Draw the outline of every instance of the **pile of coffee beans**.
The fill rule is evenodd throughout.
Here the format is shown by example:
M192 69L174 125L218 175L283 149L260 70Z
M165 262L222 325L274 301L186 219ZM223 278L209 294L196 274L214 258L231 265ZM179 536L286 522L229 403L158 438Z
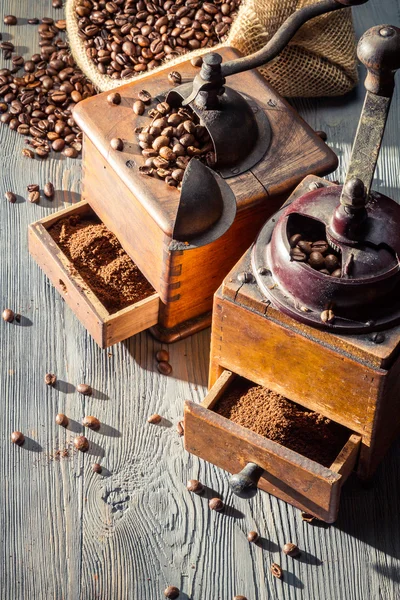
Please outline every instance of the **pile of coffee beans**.
M153 119L148 126L135 128L145 162L144 166L139 167L139 171L144 175L153 176L164 179L167 185L180 189L185 170L192 157L197 157L210 167L215 166L215 156L213 143L206 128L200 124L197 115L188 107L173 108L165 101L159 103L148 111L148 116ZM143 98L147 98L147 102L151 102L151 96L143 89L138 96L142 97L134 103L134 111L137 102L141 102L144 108Z
M0 70L0 121L11 129L27 137L26 141L35 151L25 148L23 154L30 158L36 157L47 158L51 150L62 153L67 157L76 158L82 150L82 133L75 123L72 114L73 107L80 101L94 95L95 91L93 86L76 65L71 55L66 42L59 36L66 29L65 20L54 21L50 18L43 18L39 24L40 52L35 54L28 60L17 54L13 54L14 46L11 42L0 42L6 59L11 58L12 66ZM39 19L29 19L33 23L39 23Z
M123 0L77 0L76 6L79 34L86 49L86 54L97 66L98 71L115 79L124 79L159 66L167 59L173 58L186 52L216 45L225 38L241 0L216 0L205 2L201 0Z
M336 277L341 277L341 262L340 255L331 248L326 240L311 241L306 239L299 233L291 236L289 240L290 248L290 254L291 260L298 262L305 262L313 268L326 275Z

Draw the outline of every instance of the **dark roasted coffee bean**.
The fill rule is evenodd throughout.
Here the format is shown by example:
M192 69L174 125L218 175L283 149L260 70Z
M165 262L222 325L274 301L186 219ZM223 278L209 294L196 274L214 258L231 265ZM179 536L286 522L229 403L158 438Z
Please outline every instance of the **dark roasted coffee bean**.
M164 596L169 599L173 600L179 597L180 593L180 591L177 587L173 586L168 586L164 591Z
M52 4L53 8L58 9L63 7L63 3L62 0L52 0Z
M22 151L22 155L28 158L34 158L34 154L33 151L27 148L24 148Z
M335 255L331 254L325 256L325 266L328 270L333 272L334 271L338 268L339 264L339 260L338 259Z
M69 419L68 418L65 414L61 413L58 413L56 416L55 420L58 425L63 427L67 427L69 423Z
M285 554L291 557L298 557L301 553L297 545L296 545L292 543L286 543L283 547L282 549L284 553Z
M182 437L184 434L184 421L182 420L177 423L176 428L178 435Z
M199 495L203 493L204 489L203 485L200 481L196 480L189 480L187 483L187 490L191 492Z
M312 251L320 252L321 254L325 254L328 250L329 247L327 242L323 240L322 240L320 241L319 241L312 243Z
M88 439L84 436L79 436L75 437L74 441L74 445L76 449L82 452L86 452L89 448L89 443Z
M55 190L54 189L54 185L50 182L49 182L45 184L44 189L44 195L48 198L52 198L54 195Z
M34 192L39 191L39 185L37 184L29 184L27 187L27 191L30 192Z
M40 199L40 192L38 191L33 191L28 194L28 198L29 202L34 203L38 203Z
M311 254L312 250L312 246L311 242L304 240L300 240L297 245L300 249L303 252L308 255Z
M14 431L11 435L11 441L15 444L19 446L21 446L23 445L25 441L25 437L24 434L18 431Z
M248 541L252 543L256 543L257 542L259 538L259 534L255 531L250 531L247 535L247 537Z
M66 157L71 158L76 158L78 155L78 151L76 148L72 147L68 147L64 149L63 153Z
M245 596L241 595L235 595L233 598L233 600L247 600L247 598Z
M39 24L39 22L40 22L38 18L32 18L28 19L28 24L35 25Z
M319 252L313 251L309 256L308 260L308 264L314 269L318 269L322 268L325 264L325 260L323 255Z
M278 564L274 563L271 564L270 570L273 576L279 579L282 579L283 577L283 572L281 568Z
M53 386L56 382L57 378L55 374L49 373L47 373L44 378L45 384L51 386Z
M297 262L303 262L306 260L307 256L300 248L296 246L296 247L291 249L290 254L291 259Z
M122 151L124 147L124 144L121 138L114 138L110 140L110 147L117 151Z
M6 200L11 203L14 204L16 201L16 195L12 192L6 192L5 195Z
M323 323L331 323L335 320L335 316L333 311L330 309L328 309L321 312L320 317Z
M142 115L144 113L145 109L145 104L140 100L136 100L133 105L133 109L134 113L138 115Z
M198 68L202 66L203 60L201 56L196 56L191 59L191 62L192 66L197 67L199 67Z
M295 234L290 237L289 242L290 246L293 248L301 241L302 237L302 235L300 234Z
M166 375L170 375L172 371L172 367L168 362L164 361L160 361L157 365L158 371L162 374Z
M13 322L15 317L15 313L10 309L7 308L3 310L2 317L5 322L9 322L9 323Z
M223 510L224 508L224 504L222 500L218 498L213 498L209 500L209 508L212 510L218 511L219 512Z
M147 420L147 422L153 424L157 424L161 422L162 418L159 414L154 414L150 416L149 416Z
M331 273L332 278L333 277L341 277L341 270L340 268L335 270Z
M65 145L65 141L61 138L57 138L59 139L54 140L51 145L53 150L56 152L60 152L64 149Z
M121 102L121 95L117 92L112 92L114 93L110 93L107 97L107 101L111 104L119 105Z
M77 389L78 392L86 396L88 396L92 395L93 392L92 387L86 384L78 384L76 389Z
M138 93L138 97L143 103L148 104L151 102L151 95L148 91L144 90L142 90Z
M182 81L182 78L179 72L177 71L171 71L168 75L168 81L174 85L180 85Z
M98 430L100 427L100 420L93 416L85 416L82 422L83 426L93 430Z
M94 463L92 467L93 472L98 473L96 474L101 474L102 472L102 466L98 463Z
M163 349L160 350L156 352L156 360L159 362L168 362L169 360L169 353L167 350Z
M4 17L4 24L9 25L17 25L18 21L16 16L12 15L8 15Z

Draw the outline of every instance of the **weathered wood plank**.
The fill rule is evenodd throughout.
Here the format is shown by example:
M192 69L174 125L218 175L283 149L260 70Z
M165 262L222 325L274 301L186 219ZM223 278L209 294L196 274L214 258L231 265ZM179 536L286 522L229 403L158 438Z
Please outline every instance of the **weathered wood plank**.
M297 510L261 492L249 501L233 497L228 490L226 473L184 452L182 442L175 432L175 423L182 415L184 398L200 402L205 395L208 367L209 332L202 332L169 348L175 376L165 379L155 369L154 352L161 346L145 333L116 346L109 353L98 348L27 253L27 225L78 199L81 172L79 160L28 161L20 156L24 139L0 126L1 183L0 188L0 306L9 306L25 315L25 326L0 323L1 389L0 428L0 597L4 599L108 600L121 599L157 600L168 582L182 588L182 598L196 600L214 598L229 600L236 594L244 594L250 600L265 598L289 599L360 600L366 598L395 598L399 595L400 518L398 484L400 480L400 443L396 444L379 471L375 488L367 491L352 481L344 487L338 523L328 529L303 524ZM340 153L341 165L335 176L342 180L364 93L356 93L347 98L293 102L313 128L326 130L332 147ZM98 455L76 456L56 462L47 458L75 435L54 425L54 415L61 410L79 424L84 414L96 414L108 427L107 434L88 432ZM399 199L399 89L398 85L377 173L380 190ZM354 11L358 34L380 22L400 24L400 0L372 0ZM12 190L25 199L27 185L38 181L42 186L50 179L58 190L54 202L43 201L37 206L22 202L11 206L3 200L4 191ZM224 515L209 512L206 498L189 495L184 487L187 478L196 477L222 495L229 508ZM50 8L51 0L3 0L1 13L23 16L61 15ZM37 29L23 24L15 28L0 27L0 31L17 40L19 51L37 51ZM41 452L12 446L8 435L18 427L43 448ZM307 552L297 561L281 554L278 548L291 539ZM72 387L85 380L100 392L90 399L79 397ZM164 415L174 426L149 426L145 418L154 411ZM247 544L246 532L258 528L264 539L263 548ZM47 370L57 372L60 382L56 389L45 388L42 379ZM279 562L285 570L283 583L270 577L269 566L272 561ZM94 476L90 467L100 456L110 476Z

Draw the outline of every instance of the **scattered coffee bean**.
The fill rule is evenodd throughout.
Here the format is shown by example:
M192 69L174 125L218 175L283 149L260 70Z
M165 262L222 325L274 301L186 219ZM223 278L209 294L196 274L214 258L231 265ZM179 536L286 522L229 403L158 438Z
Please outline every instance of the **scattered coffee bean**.
M184 434L184 421L179 421L177 424L176 428L178 435L182 437Z
M51 373L47 373L44 378L45 385L52 386L56 383L57 377L56 375Z
M327 310L322 311L320 315L321 320L325 323L331 323L335 320L335 316L332 310L331 309L327 309Z
M160 361L159 363L158 361L157 367L159 372L164 375L170 375L172 371L172 367L168 362L164 361Z
M133 110L136 115L143 115L143 114L145 111L145 104L140 100L138 100L134 102L133 106Z
M159 414L154 414L150 416L149 416L147 420L147 422L153 424L157 424L161 422L162 418Z
M98 473L96 474L101 474L102 472L102 466L98 463L94 463L92 467L93 472Z
M274 563L271 564L270 570L273 576L279 579L282 579L283 577L283 572L281 568L278 564Z
M188 491L189 491L196 494L202 494L204 490L204 486L203 485L200 481L196 480L189 480L187 483L187 487Z
M74 445L76 449L82 452L86 452L89 448L89 443L88 439L84 436L81 435L74 438Z
M15 313L10 309L7 308L3 310L2 317L5 322L9 322L9 323L13 322L15 317Z
M247 598L245 596L241 595L237 595L235 596L234 596L233 600L247 600Z
M11 441L15 444L19 446L21 446L23 445L25 440L25 436L21 432L17 431L14 431L11 435Z
M311 523L317 520L317 518L313 515L305 512L301 512L301 516L302 520L306 522Z
M160 350L156 352L156 360L159 362L168 362L169 360L169 353L167 350L163 349Z
M219 511L217 512L223 511L224 507L224 504L222 500L218 498L213 498L209 500L209 508L212 510Z
M56 415L56 419L55 420L58 425L63 427L67 427L69 422L69 421L68 417L64 414L60 413Z
M172 71L168 74L168 78L169 82L175 85L177 85L181 84L182 80L182 78L179 72L177 71Z
M39 185L37 184L30 184L27 186L27 190L29 193L39 191Z
M40 22L38 18L32 18L28 19L28 24L32 25L36 25L40 23Z
M29 192L28 197L29 202L32 203L38 203L40 199L40 192L38 191L31 191L33 192Z
M248 541L252 543L256 543L257 542L259 538L259 534L255 531L250 531L247 535L247 537Z
M122 151L124 147L124 144L121 138L113 138L110 143L111 147L115 150L118 151Z
M86 396L88 396L92 395L93 392L92 387L86 384L78 384L76 389L77 389L78 392Z
M34 157L34 152L31 150L27 148L24 148L22 151L22 155L26 157L27 158L33 159Z
M111 104L119 105L121 102L121 95L117 92L111 92L107 97L107 101Z
M17 25L18 21L16 16L12 15L8 15L4 17L4 24L13 26L16 25Z
M16 195L12 192L6 192L5 195L5 199L9 202L13 204L16 202Z
M327 136L326 132L325 132L321 130L317 130L316 132L315 130L316 135L322 139L323 141L327 141Z
M147 91L146 90L142 90L138 93L138 97L144 104L148 104L150 103L152 98L151 94Z
M180 594L180 590L177 587L173 586L168 586L164 591L164 596L169 599L173 599L171 600L178 598Z
M56 9L62 8L63 7L63 3L62 0L52 0L52 7Z
M53 198L55 190L54 189L54 185L50 182L49 182L45 184L44 189L44 195L48 198Z
M93 430L98 430L100 427L100 423L99 419L93 416L85 416L82 422L83 426Z
M287 555L294 558L300 555L301 553L297 545L296 545L292 543L286 543L283 547L283 553Z
M191 62L192 66L197 67L201 67L203 63L203 60L201 56L195 56L197 57L193 57L190 62Z

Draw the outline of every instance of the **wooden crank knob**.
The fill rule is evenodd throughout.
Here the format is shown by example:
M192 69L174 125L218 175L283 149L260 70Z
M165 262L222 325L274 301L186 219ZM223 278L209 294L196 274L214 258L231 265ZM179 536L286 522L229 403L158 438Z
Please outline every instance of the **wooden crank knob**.
M264 470L255 463L248 463L242 470L240 473L232 475L229 481L229 485L233 493L240 496L246 492L250 488L256 487L259 480Z
M367 69L367 76L365 82L365 88L370 92L377 95L388 97L392 95L394 87L394 77L396 70L400 68L400 28L390 25L381 25L370 28L360 39L358 44L357 53L359 59Z

